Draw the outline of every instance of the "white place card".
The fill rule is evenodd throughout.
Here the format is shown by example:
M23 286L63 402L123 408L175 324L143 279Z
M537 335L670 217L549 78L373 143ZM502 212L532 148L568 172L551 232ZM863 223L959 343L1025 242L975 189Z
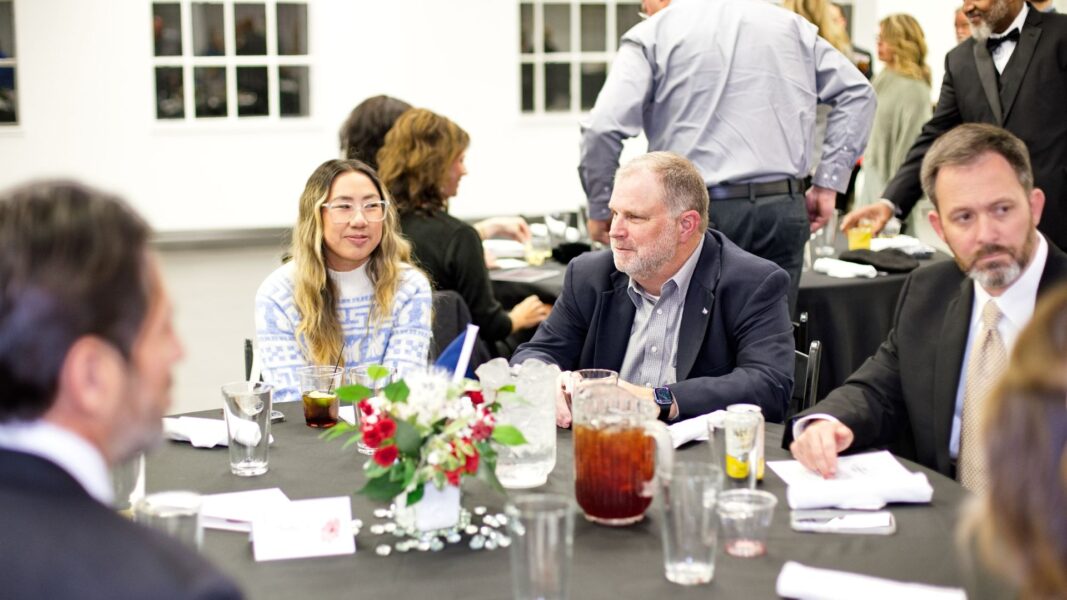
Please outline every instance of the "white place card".
M202 496L201 519L202 527L224 530L250 532L252 528L252 521L261 515L276 513L283 510L290 504L290 500L278 487L265 489L208 495Z
M351 525L351 501L348 496L292 501L281 510L262 515L253 522L253 553L256 562L313 557L352 554L356 551Z

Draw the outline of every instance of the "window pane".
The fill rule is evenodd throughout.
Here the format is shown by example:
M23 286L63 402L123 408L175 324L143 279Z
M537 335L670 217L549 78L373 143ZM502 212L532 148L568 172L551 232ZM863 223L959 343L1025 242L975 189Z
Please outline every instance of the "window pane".
M266 55L266 47L265 4L234 4L235 41L236 55Z
M11 67L0 68L0 123L13 123L17 122L17 99L15 87L15 68Z
M194 72L194 83L195 109L196 118L203 117L226 116L227 112L226 77L224 67L195 67Z
M309 68L305 66L284 66L279 68L280 108L280 116L308 116L310 112L309 91Z
M153 29L155 56L178 56L182 54L180 4L168 4L154 3L153 8Z
M193 3L191 7L194 51L195 56L220 56L225 54L224 38L223 9L222 4L202 3Z
M533 5L528 3L524 3L520 5L520 52L525 53L533 53L534 49L533 45L534 31Z
M545 4L544 9L544 52L567 52L571 51L570 36L570 6L565 4Z
M582 110L588 110L592 109L598 94L606 79L607 71L607 63L583 63L581 66L581 88L580 105Z
M569 111L571 94L570 89L570 63L547 63L545 67L545 111Z
M184 96L182 67L157 67L155 70L157 111L156 115L158 119L179 119L184 118Z
M237 86L237 106L238 116L266 116L268 112L268 92L267 67L240 67L236 68Z
M581 51L606 51L606 40L607 18L605 5L592 5L584 4L580 6L581 14Z
M307 55L307 4L286 4L278 3L277 8L277 39L279 55Z
M521 110L524 112L534 112L534 65L530 64L521 64L520 68L521 88Z
M16 56L14 23L13 18L13 3L9 0L5 1L0 1L0 58L15 58Z
M621 38L624 33L642 20L639 15L640 7L640 3L620 3L616 5L617 28L618 36Z

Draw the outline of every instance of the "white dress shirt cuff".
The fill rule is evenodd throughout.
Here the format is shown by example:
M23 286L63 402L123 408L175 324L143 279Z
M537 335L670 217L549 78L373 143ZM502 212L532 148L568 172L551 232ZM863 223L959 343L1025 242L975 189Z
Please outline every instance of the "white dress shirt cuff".
M840 422L838 419L830 415L822 413L817 413L795 420L793 426L793 438L795 441L813 421L823 420L835 422Z

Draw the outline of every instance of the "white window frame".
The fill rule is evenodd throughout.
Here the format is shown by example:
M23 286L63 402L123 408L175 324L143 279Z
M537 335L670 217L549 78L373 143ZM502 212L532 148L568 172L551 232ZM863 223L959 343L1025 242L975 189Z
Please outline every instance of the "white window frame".
M150 10L153 4L178 4L180 9L182 52L181 56L155 56L154 41L151 46L152 58L151 94L153 121L160 126L220 123L269 123L286 124L294 122L303 123L310 121L313 115L313 105L310 100L312 84L312 63L313 41L310 33L313 7L311 0L149 0ZM194 3L222 4L223 8L224 52L222 56L195 56L193 42L192 7ZM236 56L234 21L234 4L262 4L265 10L266 55ZM196 117L194 71L195 67L224 67L226 76L227 115ZM277 40L277 4L304 4L307 8L307 53L303 55L279 55ZM236 68L246 66L267 67L268 115L238 116ZM308 68L308 115L281 116L280 111L280 93L278 67L301 66ZM184 116L180 118L159 118L155 71L157 67L181 67L182 75Z
M581 109L581 64L586 63L605 63L609 71L618 48L619 38L623 32L618 32L617 5L632 5L635 12L640 6L632 0L518 0L519 11L518 28L521 40L522 22L522 5L529 4L533 6L533 29L532 33L533 53L525 53L519 47L518 60L520 72L519 83L519 113L525 117L537 117L563 115L582 115L589 111ZM570 51L546 53L544 49L544 5L570 5ZM570 65L570 106L568 110L558 110L546 111L545 106L545 67L546 63L565 63ZM581 9L582 5L605 6L606 44L604 51L581 51ZM534 103L532 112L522 108L522 85L521 68L527 64L533 65L534 77L533 87Z

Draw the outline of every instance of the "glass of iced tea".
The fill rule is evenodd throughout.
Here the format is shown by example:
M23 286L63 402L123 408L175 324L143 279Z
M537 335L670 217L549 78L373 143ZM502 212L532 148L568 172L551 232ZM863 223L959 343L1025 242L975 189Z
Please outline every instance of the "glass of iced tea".
M317 428L329 428L335 426L338 421L339 402L337 391L341 384L344 369L340 367L328 366L310 366L298 369L306 424L310 427Z
M650 401L638 399L616 386L594 386L583 393L575 395L572 400L575 404L574 439L576 500L588 520L605 525L622 526L640 521L652 501L657 474L669 473L673 462L673 446L666 426L657 420L658 408Z

